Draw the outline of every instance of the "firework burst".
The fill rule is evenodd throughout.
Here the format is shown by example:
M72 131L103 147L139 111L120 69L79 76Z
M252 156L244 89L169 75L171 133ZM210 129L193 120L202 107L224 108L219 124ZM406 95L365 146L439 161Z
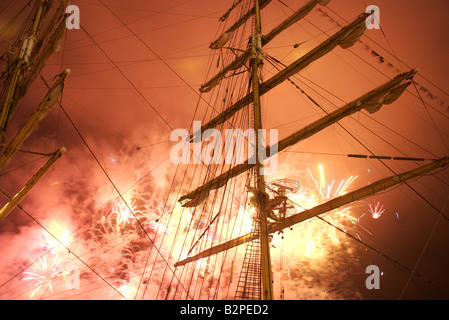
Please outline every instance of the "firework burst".
M51 261L47 261L47 257L46 255L38 259L37 261L31 260L35 269L35 272L23 272L24 276L21 281L35 281L34 288L29 297L31 300L39 290L47 287L53 294L53 282L60 278L67 275L61 265L62 258L61 260L57 254L52 256Z
M132 200L131 202L124 202L120 201L115 204L113 214L117 215L116 216L117 225L124 227L128 224L130 224L132 219L138 219L137 215L141 213L142 213L142 211L137 209L136 201Z

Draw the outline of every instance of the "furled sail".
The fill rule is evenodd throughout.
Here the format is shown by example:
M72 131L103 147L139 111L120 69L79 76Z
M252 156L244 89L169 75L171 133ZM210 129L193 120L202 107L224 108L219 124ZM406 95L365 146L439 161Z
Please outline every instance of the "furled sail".
M229 14L244 0L237 0L229 10L228 8L228 11L220 17L219 21L224 21L228 18Z
M306 16L319 4L326 7L330 0L310 0L302 7L284 21L270 32L264 36L263 35L262 44L265 45L268 43L283 31L285 30Z

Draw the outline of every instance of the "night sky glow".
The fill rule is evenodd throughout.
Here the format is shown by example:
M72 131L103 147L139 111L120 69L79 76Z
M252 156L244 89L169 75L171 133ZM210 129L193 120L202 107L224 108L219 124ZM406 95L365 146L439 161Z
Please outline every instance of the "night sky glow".
M213 113L208 103L219 108L220 101L211 93L200 94L199 87L223 66L220 60L234 57L230 50L211 51L209 46L232 22L218 20L234 1L180 0L79 0L72 3L80 8L81 29L65 31L59 50L53 54L40 74L49 84L65 69L70 69L60 101L67 115L57 104L20 148L48 155L64 145L68 150L0 225L0 300L32 300L233 299L246 246L175 269L174 264L188 255L251 231L253 209L241 179L227 189L233 195L221 204L223 213L215 220L206 213L221 210L207 202L203 209L182 209L177 199L200 180L192 177L201 166L176 165L170 162L170 133L177 128L189 129L194 120L204 121ZM287 194L292 203L289 212L307 209L396 173L407 171L449 154L449 21L446 16L449 6L446 0L423 1L397 0L393 1L331 0L327 7L319 6L263 48L266 53L288 65L319 44L375 3L381 10L381 30L366 30L360 41L349 49L337 48L261 98L263 127L278 130L280 140L326 114L296 87L300 87L328 113L394 78L398 72L419 68L415 81L395 103L383 106L379 113L358 112L279 154L279 170L267 179L268 183L281 179L298 182L300 188ZM449 170L439 169L430 174L335 210L273 235L271 246L275 299L449 299ZM0 191L12 197L47 160L43 155L18 152L0 173ZM1 1L0 6L0 51L4 53L31 9L26 0ZM7 141L12 138L48 90L39 75L19 105L7 130ZM273 0L262 12L263 32L275 27L307 1ZM376 265L382 271L379 290L368 290L365 285L367 266ZM346 157L350 154L424 158L423 162ZM261 73L264 81L279 71L267 60ZM8 200L3 194L0 198L2 207ZM236 82L235 91L246 89Z

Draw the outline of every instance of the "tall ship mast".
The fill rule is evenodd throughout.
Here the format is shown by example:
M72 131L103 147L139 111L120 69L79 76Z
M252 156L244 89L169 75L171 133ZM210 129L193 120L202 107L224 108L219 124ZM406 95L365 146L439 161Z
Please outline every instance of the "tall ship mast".
M349 209L399 187L409 188L437 211L439 219L446 219L445 208L437 208L410 185L415 181L431 177L448 186L441 174L449 163L449 157L431 153L433 158L414 157L403 154L391 156L370 148L367 143L345 128L344 123L354 117L388 112L417 86L418 68L396 69L395 75L382 82L376 80L370 90L335 104L313 89L332 95L326 88L301 82L298 76L336 50L348 51L362 40L376 12L367 10L327 31L320 30L325 39L310 47L307 39L293 45L295 55L288 64L270 54L270 45L305 21L314 12L325 13L331 0L306 0L295 10L282 1L276 1L284 9L282 17L266 17L275 0L233 0L230 7L220 12L219 31L209 43L207 74L200 85L192 86L145 38L146 32L136 32L139 19L130 22L117 13L121 10L140 10L99 0L96 4L115 23L94 31L91 11L88 22L67 37L68 48L56 65L62 69L49 82L43 75L44 68L66 34L69 1L36 0L24 25L2 58L0 177L5 176L19 153L36 154L49 159L14 195L3 192L0 226L20 230L22 222L14 212L25 213L24 231L14 234L14 240L30 235L30 243L22 246L24 253L9 253L10 268L0 277L0 299L58 299L183 300L270 300L296 298L288 294L284 282L295 283L307 292L325 281L314 272L314 256L328 254L331 261L325 266L337 279L340 269L350 270L355 250L342 239L385 259L407 276L409 282L418 276L433 285L418 269L395 259L369 239L370 231L358 223L368 213L353 215ZM291 148L338 127L354 139L347 145L360 147L365 153L337 154L353 161L375 161L382 167L381 176L356 187L356 174L340 181L327 181L323 167L318 165L318 176L308 169L286 167L285 159ZM179 97L168 97L177 103L175 118L194 112L188 128L178 129L152 101L160 94L146 95L131 73L134 64L156 61L164 66L163 79L167 70L183 82L183 86L195 94L198 104L192 105ZM74 146L73 151L62 146L48 154L24 149L25 142L55 106L59 108L71 135L67 140ZM29 192L39 190L38 182L67 150L70 155L57 178L44 186L51 195L52 211L36 214L21 205ZM301 127L291 120L293 132L280 134L269 117L288 118L286 98L281 90L287 84L302 98L294 100L296 111L302 115L306 103L316 111L312 118L305 114ZM79 88L64 87L71 70L62 68L66 55L79 58L78 66L90 65L78 78L100 72L92 66L107 64L117 78L102 77L102 81L78 80ZM27 121L13 117L37 81L46 91ZM109 90L112 82L114 87L104 106L91 97L89 90ZM144 116L133 101L125 99L125 90L131 90L152 114ZM385 211L381 203L369 204L369 214L377 220ZM143 125L153 130L150 135L133 129L141 119L151 120ZM160 144L160 127L152 121L157 117L170 132ZM95 60L84 61L82 48L95 47ZM140 49L133 51L117 28L129 34ZM124 40L127 45L113 47L119 51L116 58L107 42ZM139 11L151 18L170 9L156 10ZM137 73L145 73L144 81L153 81L154 76L139 66ZM392 162L407 163L407 170L393 170ZM202 18L197 14L174 12L177 17ZM350 86L355 85L342 73L337 80ZM319 298L337 290L336 286L321 290ZM155 166L155 159L168 150L169 156ZM132 123L120 128L121 117L112 118L116 113ZM71 168L82 176L83 182L73 180ZM67 89L78 90L76 95L61 96ZM154 172L169 161L163 175ZM59 219L68 222L65 228L53 221ZM323 101L331 103L335 108L323 108ZM113 33L112 40L101 37L108 32ZM90 105L83 108L80 101L86 98ZM108 128L102 137L101 125ZM36 235L39 227L45 236ZM68 113L65 104L74 107ZM286 263L290 258L296 265Z
M261 109L261 96L265 94L328 53L338 46L344 49L352 47L360 38L367 28L367 20L374 12L363 13L328 39L265 81L260 76L266 54L263 47L293 24L301 20L317 6L326 6L330 1L311 0L276 27L266 34L262 32L261 10L271 2L268 0L250 1L252 6L209 47L214 50L229 50L235 53L236 58L224 67L201 87L201 92L209 92L221 84L221 80L246 68L248 75L248 93L239 98L233 97L236 101L228 103L224 110L201 127L202 132L212 128L222 130L226 123L235 124L236 114L246 110L255 133L254 161L247 160L243 163L219 172L211 173L214 169L208 169L206 182L179 198L183 206L193 208L195 212L206 203L214 190L218 193L229 188L232 180L241 175L246 175L246 187L247 201L254 209L253 224L251 232L216 245L192 255L190 249L187 257L177 262L174 267L180 267L197 262L241 245L247 245L235 297L237 299L258 299L269 300L273 299L273 276L270 252L270 243L274 233L280 233L297 224L352 203L446 166L449 162L449 158L445 157L411 171L391 176L307 210L286 215L287 206L295 204L285 195L289 188L284 182L269 184L263 174L264 164L260 159L266 159L268 150L275 150L276 155L299 142L312 136L344 118L361 111L376 113L383 105L394 103L411 84L418 69L414 69L401 73L391 80L287 137L279 141L271 142L272 146L260 142L260 137L263 127ZM246 20L252 20L252 32L246 50L236 50L231 40L242 26ZM276 108L282 109L282 102L278 102ZM191 136L192 142L197 135L194 131ZM234 5L226 14L223 19L236 7Z

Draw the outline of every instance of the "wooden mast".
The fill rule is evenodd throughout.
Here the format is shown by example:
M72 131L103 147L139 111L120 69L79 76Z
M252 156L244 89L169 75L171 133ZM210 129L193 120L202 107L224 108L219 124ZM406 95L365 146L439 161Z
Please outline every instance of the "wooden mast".
M252 84L252 94L254 114L254 127L256 139L256 147L255 186L257 190L255 197L258 203L257 208L257 215L260 238L261 264L262 292L262 296L263 300L273 300L272 276L270 250L268 227L268 215L264 196L265 192L265 179L261 172L263 164L260 160L259 154L265 150L261 148L260 137L260 129L262 129L261 109L259 87L259 77L258 75L259 69L262 65L262 57L261 53L262 47L261 21L259 0L255 0L255 32L252 36L251 48L252 52L251 62Z

